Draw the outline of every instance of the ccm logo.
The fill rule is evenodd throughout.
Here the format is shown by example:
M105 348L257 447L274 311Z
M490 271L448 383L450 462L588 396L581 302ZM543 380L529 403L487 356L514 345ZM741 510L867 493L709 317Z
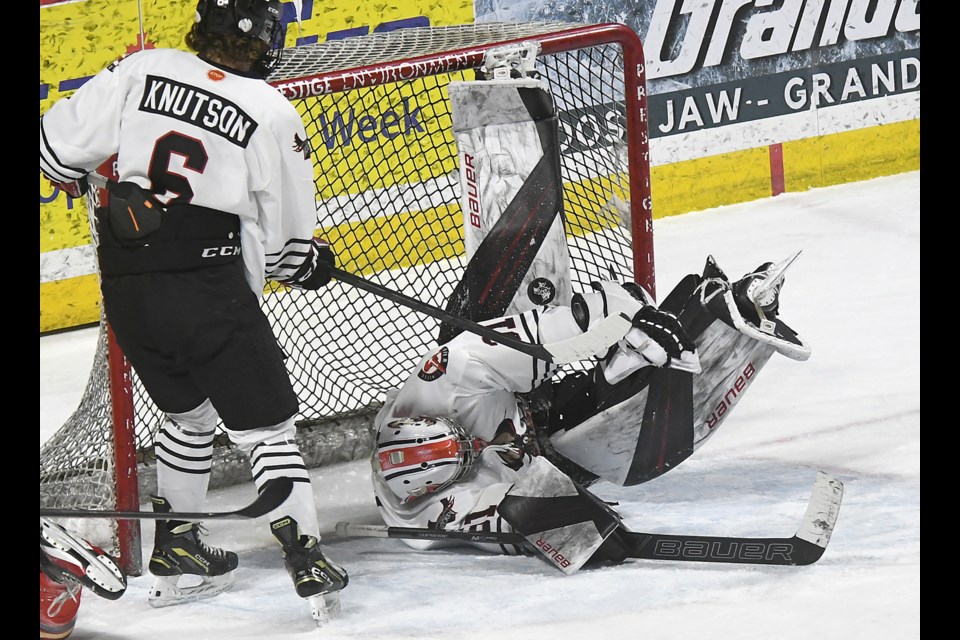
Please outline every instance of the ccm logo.
M237 246L229 245L228 246L214 247L206 248L202 250L201 257L205 258L222 257L237 256L241 254L241 247Z
M467 206L470 224L477 229L481 228L480 219L480 206L476 170L473 163L473 157L464 153L464 162L463 162L466 185Z
M558 550L543 539L538 539L535 544L541 552L562 568L566 568L570 566L570 561L563 556Z

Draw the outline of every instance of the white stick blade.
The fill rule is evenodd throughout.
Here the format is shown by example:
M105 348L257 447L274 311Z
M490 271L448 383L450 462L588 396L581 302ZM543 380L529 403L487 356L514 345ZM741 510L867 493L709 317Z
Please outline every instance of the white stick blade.
M796 537L826 549L837 520L844 490L842 483L823 471L818 471L812 494L805 514L797 532Z

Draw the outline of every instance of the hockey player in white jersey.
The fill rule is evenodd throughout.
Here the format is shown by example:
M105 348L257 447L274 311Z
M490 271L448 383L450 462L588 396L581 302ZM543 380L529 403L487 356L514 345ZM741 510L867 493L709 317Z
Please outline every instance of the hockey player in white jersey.
M314 236L317 220L311 146L296 108L263 80L284 50L281 0L200 0L185 42L197 54L177 49L148 49L131 53L94 76L73 94L53 105L40 119L40 169L47 178L78 196L89 174L106 165L114 175L95 212L94 232L105 314L120 345L152 399L167 417L157 433L158 495L152 499L156 511L202 512L207 491L215 430L220 422L231 440L250 455L254 480L259 489L272 478L291 477L296 487L287 502L272 515L271 528L299 596L309 598L317 615L318 598L333 601L348 579L345 570L325 558L319 547L319 526L310 478L294 437L298 403L281 350L260 305L266 280L308 290L326 286L336 257L326 242ZM237 554L205 544L199 523L160 520L148 569L157 576L150 603L160 606L213 595L228 587L238 563ZM204 584L188 587L179 578L185 574L201 575Z
M639 285L597 281L592 292L575 294L571 306L548 306L481 323L527 342L547 344L578 335L609 314L624 313L633 319L633 328L616 344L601 348L594 368L557 377L557 369L526 354L468 332L430 350L397 392L391 393L376 419L377 443L372 459L374 492L381 517L387 526L475 532L519 532L535 543L546 559L568 574L589 563L620 562L631 555L618 514L586 489L600 478L626 487L645 482L675 467L713 435L774 351L800 361L810 356L809 346L777 316L784 266L767 263L733 284L710 257L702 274L690 274L658 306ZM428 549L465 543L440 537L404 539L411 548ZM493 552L517 554L521 546L471 541L474 546Z

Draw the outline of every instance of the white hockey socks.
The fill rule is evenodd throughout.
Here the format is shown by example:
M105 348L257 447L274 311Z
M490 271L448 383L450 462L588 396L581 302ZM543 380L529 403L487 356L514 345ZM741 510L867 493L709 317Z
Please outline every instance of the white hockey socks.
M164 498L175 511L203 511L210 477L215 430L220 418L208 399L194 410L182 413L169 413L160 428L156 441L158 495Z
M253 479L259 491L267 481L276 478L291 478L294 482L294 487L290 496L279 509L270 512L269 516L272 521L288 516L294 519L299 525L302 533L319 538L319 526L309 472L304 461L295 438L296 429L292 418L286 422L267 429L260 429L242 432L228 431L230 437L241 449L249 452Z

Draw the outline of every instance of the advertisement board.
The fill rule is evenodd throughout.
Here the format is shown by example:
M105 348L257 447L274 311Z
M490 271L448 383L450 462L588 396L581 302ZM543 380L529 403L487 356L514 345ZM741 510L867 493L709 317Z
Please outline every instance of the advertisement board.
M345 5L339 0L283 2L288 47L419 26L440 26L473 22L558 20L579 23L624 22L639 34L644 46L649 114L654 218L800 190L919 169L920 65L920 0L607 0L593 4L572 0L459 0L443 3L420 0L400 0L384 5ZM194 15L194 0L40 0L40 114L118 57L143 48L166 47L184 48L182 38ZM40 328L42 333L99 321L99 291L85 203L74 200L40 177ZM363 103L345 107L332 98L324 115L313 121L323 135L316 171L328 170L342 148L363 146L371 134L449 140L448 123L424 113L412 97L384 105L373 89ZM583 152L622 138L623 126L608 104L569 108L561 112L561 153ZM407 167L396 166L397 180L410 179ZM367 167L382 164L372 152ZM343 194L320 193L320 199L334 199Z

